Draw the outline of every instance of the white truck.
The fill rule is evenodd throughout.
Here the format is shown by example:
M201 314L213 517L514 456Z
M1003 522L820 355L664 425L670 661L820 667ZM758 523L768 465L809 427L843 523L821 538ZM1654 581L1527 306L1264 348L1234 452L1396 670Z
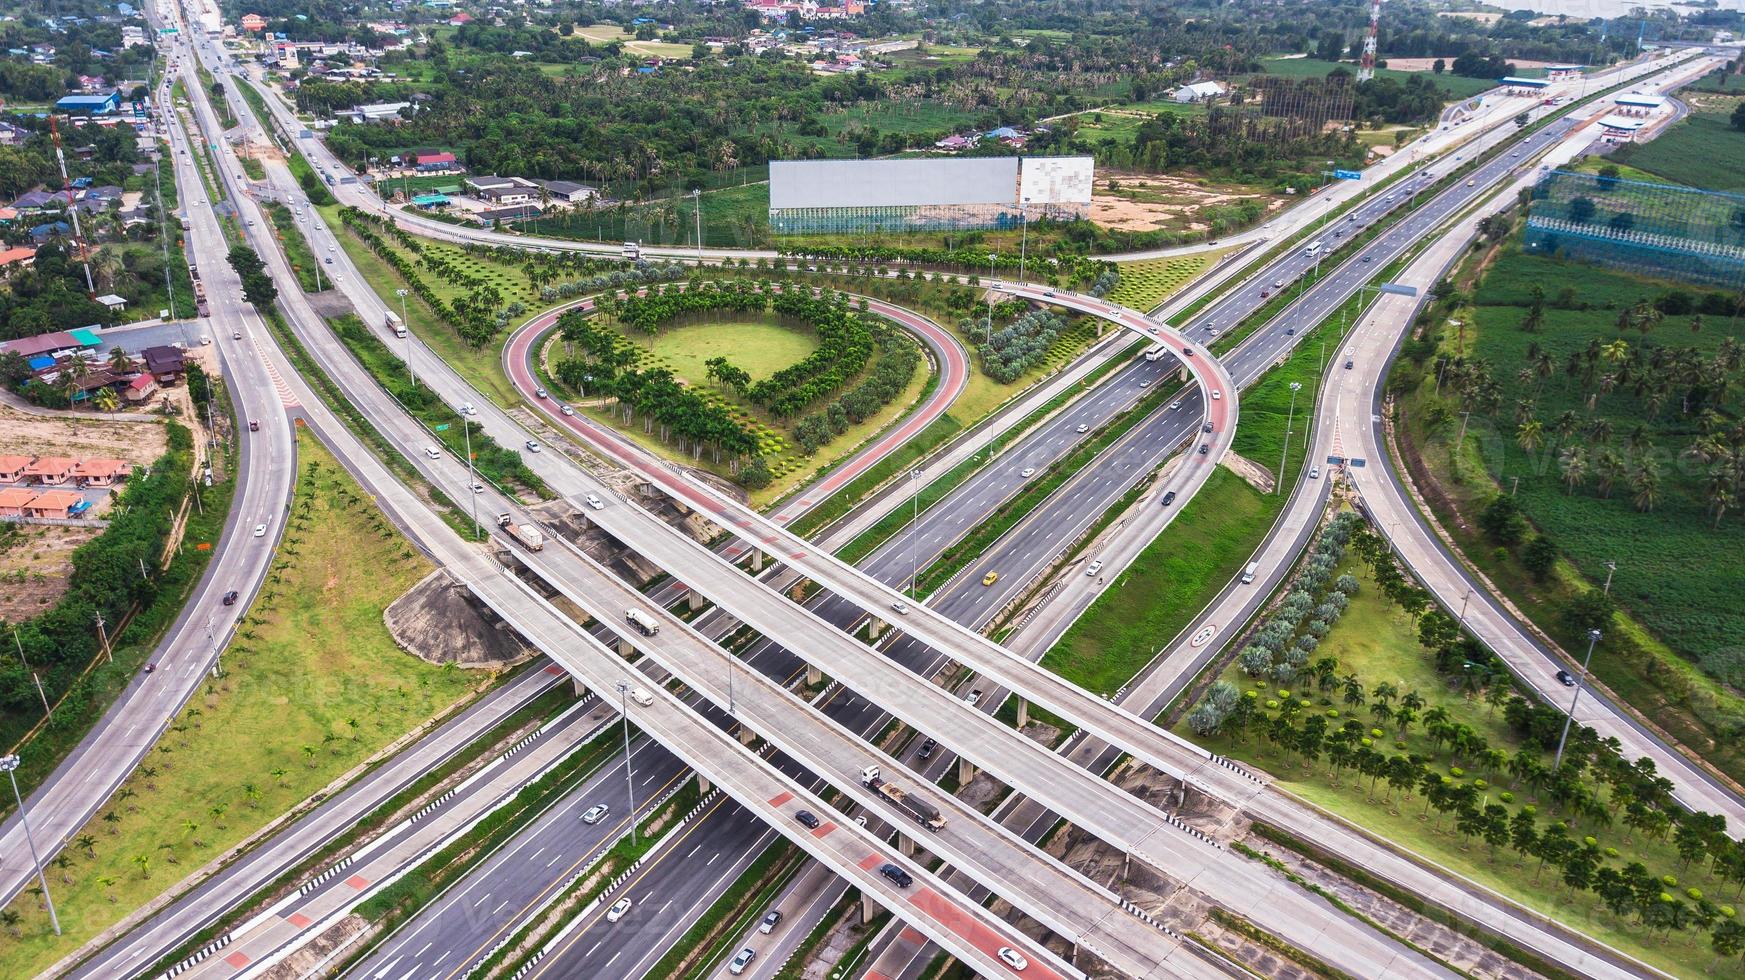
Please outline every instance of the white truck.
M534 525L525 523L517 524L509 513L501 513L498 518L498 525L505 530L510 537L520 543L530 551L541 551L544 545L542 532Z
M639 243L634 241L627 241L622 244L621 251L621 255L624 259L637 260L641 259L641 252Z
M659 632L660 624L651 617L639 610L633 608L626 610L625 616L627 622L645 636L654 636Z
M911 796L901 787L882 779L880 768L875 765L866 767L861 774L861 783L882 795L908 814L925 828L935 832L942 830L947 823L939 811L929 804Z
M407 328L399 316L391 311L387 311L385 315L385 324L388 329L392 331L397 338L405 338L408 333Z

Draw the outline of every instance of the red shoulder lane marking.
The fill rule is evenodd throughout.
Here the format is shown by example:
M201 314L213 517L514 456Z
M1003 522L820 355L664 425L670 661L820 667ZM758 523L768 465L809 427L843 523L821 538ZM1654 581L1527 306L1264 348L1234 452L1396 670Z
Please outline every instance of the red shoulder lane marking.
M826 821L817 828L811 831L812 836L820 839L837 829L837 824L832 821Z
M252 961L248 955L240 951L229 954L224 958L224 962L237 970L241 970L247 967Z
M361 891L371 883L370 880L360 875L353 875L345 880L345 884L356 890Z
M767 801L773 807L779 808L795 798L793 792L784 792L775 797Z
M298 928L300 930L305 929L312 925L314 920L300 912L296 912L286 917L286 921Z
M869 855L857 864L863 870L871 871L876 869L885 863L885 857L875 852Z

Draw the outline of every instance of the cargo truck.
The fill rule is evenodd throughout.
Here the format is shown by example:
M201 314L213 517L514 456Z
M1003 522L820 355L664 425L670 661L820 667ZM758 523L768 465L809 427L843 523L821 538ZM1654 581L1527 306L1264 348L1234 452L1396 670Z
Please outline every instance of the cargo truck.
M398 315L388 310L385 315L385 324L386 328L393 332L396 337L404 339L407 335L407 328Z
M660 628L659 623L651 617L639 610L633 608L626 610L626 620L641 633L646 636L652 636L657 634Z
M498 521L499 527L503 528L509 536L520 543L530 551L539 551L543 549L543 534L538 528L531 524L516 524L509 513L499 514Z
M880 767L876 766L865 767L861 775L861 780L864 785L882 795L907 813L925 828L935 832L942 830L947 824L939 811L927 803L911 796L901 787L882 779Z

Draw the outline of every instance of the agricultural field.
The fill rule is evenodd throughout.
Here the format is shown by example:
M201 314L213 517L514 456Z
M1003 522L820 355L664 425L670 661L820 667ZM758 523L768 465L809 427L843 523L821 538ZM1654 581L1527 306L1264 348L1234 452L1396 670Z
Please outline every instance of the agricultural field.
M1389 77L1401 82L1414 74L1424 74L1431 78L1447 95L1450 100L1466 98L1496 87L1495 79L1468 78L1445 72L1440 75L1423 72L1412 72L1389 68L1379 68L1376 73L1378 78ZM1324 77L1336 68L1343 68L1355 76L1357 65L1349 63L1335 63L1312 58L1271 58L1264 61L1266 73L1287 78L1305 78Z
M1112 302L1142 311L1149 311L1195 280L1213 265L1222 252L1207 251L1185 256L1125 262L1119 264L1120 281L1107 297Z
M1737 638L1745 633L1745 611L1734 599L1745 586L1745 567L1732 557L1745 551L1745 529L1732 506L1717 518L1710 496L1726 465L1688 452L1702 434L1703 414L1685 411L1684 365L1713 364L1723 349L1737 349L1741 325L1734 314L1662 314L1650 304L1683 287L1612 271L1520 254L1509 246L1474 292L1475 305L1447 311L1440 352L1488 367L1491 383L1463 369L1444 375L1441 393L1429 377L1404 402L1403 451L1432 504L1471 560L1567 648L1581 643L1582 629L1573 618L1617 563L1609 594L1622 612L1604 617L1606 635L1595 654L1595 672L1617 695L1726 773L1745 776L1745 755L1732 734L1745 722L1745 701L1736 693L1745 678ZM1533 530L1506 544L1480 530L1479 516L1509 490ZM1534 533L1548 539L1562 558L1547 570L1531 573L1522 560ZM1552 283L1536 332L1526 331L1536 285ZM1721 409L1724 417L1737 417L1737 367ZM1483 394L1488 383L1505 391L1494 411ZM1646 315L1650 331L1616 322ZM1459 439L1459 412L1471 410L1464 442ZM1588 378L1589 348L1598 350Z
M1689 115L1650 142L1620 147L1613 155L1614 160L1675 183L1711 190L1745 192L1745 133L1730 127L1730 115L1742 100L1742 96L1686 93L1682 96L1692 110Z
M261 595L223 657L224 675L202 687L103 812L77 833L49 873L64 936L55 938L28 891L10 906L20 917L15 938L0 945L0 975L30 977L358 765L397 737L466 697L475 682L452 668L437 668L399 649L381 620L384 608L429 571L429 565L375 508L318 440L304 432L299 435L297 482L290 529Z
M692 52L691 46L650 40L636 40L633 34L627 32L617 25L607 24L597 24L584 27L576 27L576 33L594 43L620 42L626 52L644 57L656 57L668 60L688 60Z

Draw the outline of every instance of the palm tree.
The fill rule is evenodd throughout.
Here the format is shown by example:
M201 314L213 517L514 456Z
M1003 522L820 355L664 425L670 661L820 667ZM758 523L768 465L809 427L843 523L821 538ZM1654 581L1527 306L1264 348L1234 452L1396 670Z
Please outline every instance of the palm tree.
M91 398L92 404L98 411L110 414L118 412L121 405L121 400L112 387L104 387L96 391Z
M137 854L132 858L132 862L138 867L142 878L150 880L150 857L145 854Z
M1634 506L1640 511L1649 512L1660 499L1661 489L1658 465L1650 456L1637 461L1631 475L1632 499Z
M1517 434L1517 442L1524 451L1531 454L1537 451L1544 444L1543 425L1536 419L1530 419L1519 426Z
M134 369L132 359L124 349L118 346L111 350L108 360L110 370L117 375L123 375L132 373Z
M87 853L88 858L94 859L95 855L94 848L97 841L93 835L86 833L79 836L75 841L75 845Z
M112 894L108 894L108 890L114 886L117 882L118 878L112 875L102 875L97 877L96 881L105 892L107 900L113 905L118 899Z
M12 908L0 909L0 923L16 938L22 938L22 931L20 925L22 916Z
M1572 494L1574 489L1586 478L1588 467L1586 450L1580 447L1569 447L1564 450L1560 458L1561 472L1567 486L1567 493Z

